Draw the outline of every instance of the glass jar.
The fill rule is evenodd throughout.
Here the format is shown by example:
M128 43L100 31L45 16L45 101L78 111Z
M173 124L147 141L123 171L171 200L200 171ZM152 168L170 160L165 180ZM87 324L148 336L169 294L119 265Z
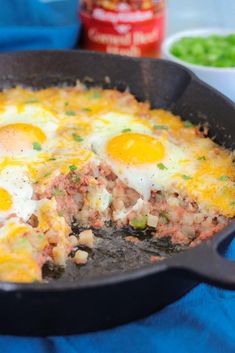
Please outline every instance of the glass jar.
M80 5L80 16L83 27L82 36L82 47L86 49L106 52L108 53L126 55L138 57L160 57L160 52L161 44L163 40L165 31L165 0L156 1L146 0L124 0L120 1L116 0L81 0Z

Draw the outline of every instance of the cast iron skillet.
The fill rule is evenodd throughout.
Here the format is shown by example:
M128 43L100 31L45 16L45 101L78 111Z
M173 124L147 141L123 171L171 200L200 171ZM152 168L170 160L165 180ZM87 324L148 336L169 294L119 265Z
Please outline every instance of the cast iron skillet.
M104 232L96 235L101 237L101 247L91 255L91 259L87 266L80 268L70 265L64 273L52 277L49 270L45 275L49 283L37 284L20 284L0 283L0 334L35 335L68 334L102 329L143 317L174 301L192 288L200 280L224 288L235 289L235 265L219 255L233 237L235 226L234 220L229 226L213 238L197 247L177 253L180 249L170 247L167 242L153 244L146 233L140 247L133 245L122 239L128 229L111 236L110 232ZM235 148L235 105L216 91L200 81L189 71L174 63L159 60L127 58L82 51L42 51L40 52L23 52L0 55L0 88L21 84L37 88L64 83L73 84L77 78L89 84L97 84L122 90L127 88L141 100L149 100L153 107L160 107L168 109L195 123L209 123L211 136L215 137L216 141L230 148ZM146 255L163 254L168 256L165 260L147 266Z

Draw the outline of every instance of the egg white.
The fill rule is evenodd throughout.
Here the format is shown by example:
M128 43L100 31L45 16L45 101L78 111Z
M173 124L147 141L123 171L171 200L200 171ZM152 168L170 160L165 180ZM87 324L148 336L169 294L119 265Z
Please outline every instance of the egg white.
M0 128L14 124L26 124L40 129L46 138L45 142L42 145L42 151L48 151L53 143L53 138L55 137L58 126L58 121L56 117L49 111L45 109L39 105L31 104L26 104L18 110L17 106L11 105L6 105L4 111L0 113ZM31 157L33 158L37 156L39 151L33 148L28 150L22 149L19 153L14 152L8 153L0 148L0 156L19 157ZM21 141L18 141L20 146Z
M20 110L14 105L7 105L4 110L0 115L0 127L7 124L19 123L25 123L34 125L40 128L46 135L48 139L52 137L57 128L58 121L54 114L48 110L39 105L29 104L25 104Z
M0 187L7 191L11 196L12 204L9 210L3 211L0 210L0 221L2 221L14 213L18 218L24 219L22 220L27 221L33 213L36 208L37 201L32 200L33 192L33 188L27 174L27 170L23 167L9 166L4 169L0 174Z
M87 143L93 147L100 144L99 141L106 140L120 133L125 129L130 129L135 132L151 133L151 129L146 126L140 122L137 122L135 117L133 115L110 112L98 117L94 120L92 124L93 132L89 135L87 139Z

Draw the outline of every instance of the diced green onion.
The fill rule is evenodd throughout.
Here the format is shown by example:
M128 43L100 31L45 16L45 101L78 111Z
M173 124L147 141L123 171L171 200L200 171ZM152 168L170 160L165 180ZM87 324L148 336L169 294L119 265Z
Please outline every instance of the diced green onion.
M69 167L70 171L74 171L77 170L77 166L73 165L70 165Z
M101 98L101 93L97 91L93 93L92 97L96 99Z
M33 145L33 149L37 151L41 151L42 149L41 144L38 142L34 142Z
M143 216L141 217L132 219L130 222L130 224L133 228L142 230L146 228L147 224L147 216Z
M166 212L161 212L160 211L159 216L161 219L162 223L167 224L170 222L168 215L167 216Z
M156 125L156 123L153 127L154 129L161 130L168 130L168 127L165 125Z
M219 178L220 181L225 181L229 180L229 177L225 175L220 177Z
M162 163L158 163L157 166L160 170L167 170L168 168Z
M32 98L27 100L26 99L25 104L31 104L39 102L38 101L38 99L34 98Z
M83 108L82 111L87 112L91 112L93 110L89 108Z
M189 128L195 127L194 126L190 121L186 120L185 122L184 120L184 127Z
M182 178L185 180L189 180L193 178L187 175L182 175Z
M71 179L73 179L71 180L75 183L79 183L80 181L81 180L79 175L75 174L73 174Z
M75 116L76 114L77 113L71 110L70 111L66 111L65 114L68 116Z
M84 141L83 140L83 138L79 135L75 133L72 134L74 140L78 142Z
M235 32L234 34L224 35L219 35L215 34L205 37L184 37L180 39L173 44L170 49L171 54L180 59L188 63L210 67L235 67Z
M64 194L64 191L56 187L55 187L52 192L52 195L55 196L60 196Z

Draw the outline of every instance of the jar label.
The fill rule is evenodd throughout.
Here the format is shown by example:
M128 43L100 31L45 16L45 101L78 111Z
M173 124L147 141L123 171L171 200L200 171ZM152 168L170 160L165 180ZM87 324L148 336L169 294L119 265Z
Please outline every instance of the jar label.
M155 13L154 8L143 10L118 9L121 11L115 11L107 10L101 7L94 7L90 13L83 11L80 12L80 16L83 24L84 33L83 34L84 45L86 49L104 51L108 53L134 56L138 57L143 56L157 56L160 51L160 46L164 36L165 18L165 11Z

